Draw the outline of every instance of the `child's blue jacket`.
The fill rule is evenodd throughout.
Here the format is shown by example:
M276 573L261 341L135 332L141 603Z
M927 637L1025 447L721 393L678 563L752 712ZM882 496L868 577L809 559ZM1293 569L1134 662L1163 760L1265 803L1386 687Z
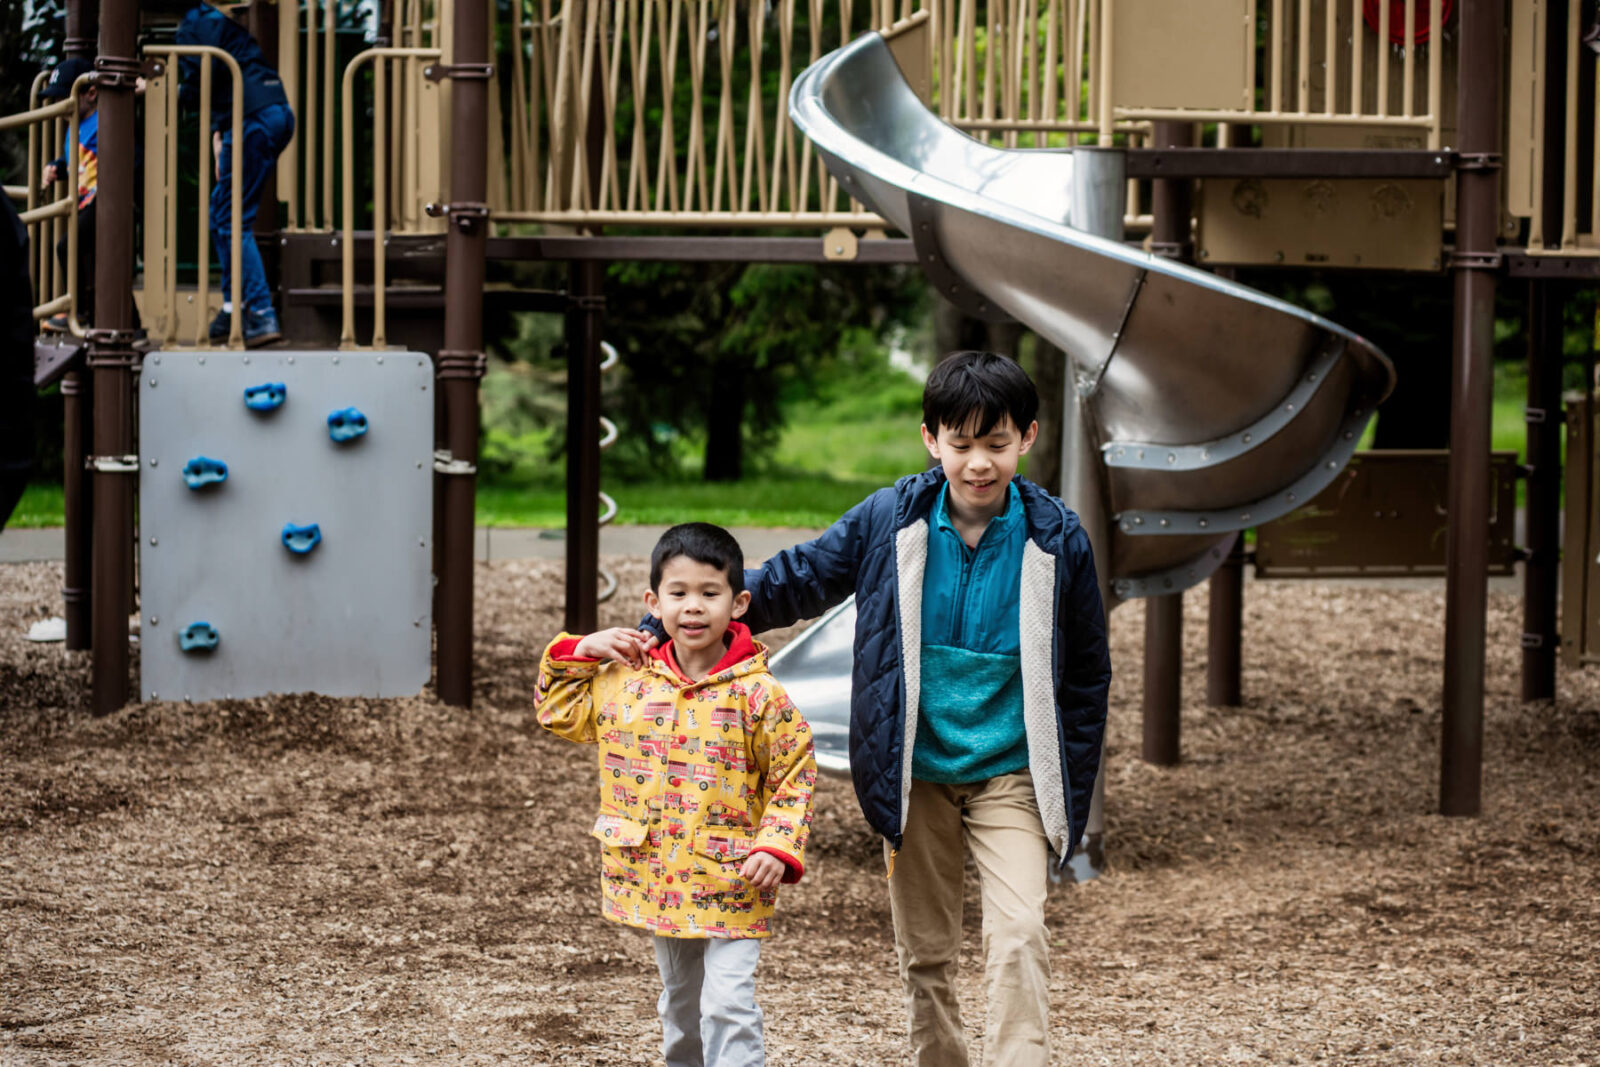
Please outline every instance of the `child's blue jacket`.
M898 849L904 833L921 677L921 601L932 510L946 478L935 469L903 478L858 504L815 540L784 550L744 576L753 599L743 620L757 633L819 615L855 593L857 610L849 738L851 769L859 802L869 823ZM1076 514L1036 485L1017 478L1027 522L1019 602L1021 668L1029 758L1046 835L1063 866L1084 834L1101 748L1111 673L1104 617L1090 544Z

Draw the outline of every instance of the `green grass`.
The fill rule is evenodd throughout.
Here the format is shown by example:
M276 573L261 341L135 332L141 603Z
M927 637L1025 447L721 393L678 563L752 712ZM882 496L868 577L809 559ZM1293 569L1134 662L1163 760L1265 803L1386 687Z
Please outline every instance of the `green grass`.
M782 473L729 484L670 482L606 484L605 488L618 502L617 524L661 525L696 520L732 526L823 528L884 483L870 479L840 479L796 473ZM478 486L476 515L479 525L560 528L565 526L565 490L562 486L487 484Z
M793 405L770 464L737 483L706 483L695 480L692 461L679 477L633 482L608 475L603 484L619 505L616 523L657 525L697 519L732 526L823 528L874 490L924 467L927 459L918 436L920 386L908 378L892 382L879 378L834 388L828 398ZM565 526L565 491L560 463L518 462L513 474L480 478L475 517L479 525L560 528ZM1492 447L1525 455L1525 373L1521 363L1496 364L1492 425ZM9 524L14 527L59 527L64 519L60 485L30 485ZM525 440L501 438L520 454L542 455L549 435L536 433Z
M64 495L62 486L55 484L30 484L25 490L7 525L14 528L34 528L57 527L63 525L64 505Z

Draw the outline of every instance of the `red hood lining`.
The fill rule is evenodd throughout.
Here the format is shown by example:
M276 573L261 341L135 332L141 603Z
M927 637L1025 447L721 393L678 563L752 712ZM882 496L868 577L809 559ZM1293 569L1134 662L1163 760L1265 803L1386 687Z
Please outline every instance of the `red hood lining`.
M757 649L751 632L746 625L737 621L730 621L725 637L728 642L728 649L706 677L712 677L755 655ZM691 681L679 665L673 650L673 643L670 639L650 651L651 657L664 664L677 676L685 682Z

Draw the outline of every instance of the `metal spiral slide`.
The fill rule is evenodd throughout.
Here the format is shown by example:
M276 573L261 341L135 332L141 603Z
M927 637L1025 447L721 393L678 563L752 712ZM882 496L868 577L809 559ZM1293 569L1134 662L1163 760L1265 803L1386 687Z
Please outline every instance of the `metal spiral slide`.
M912 238L921 266L943 295L974 316L1014 318L1069 355L1077 397L1076 447L1100 458L1066 495L1094 536L1110 601L1181 591L1209 577L1238 531L1275 519L1310 500L1342 470L1395 377L1388 359L1369 342L1325 319L1208 273L1084 233L1086 206L1073 203L1075 153L1066 149L1001 149L979 142L941 120L915 94L882 36L870 33L813 64L794 82L789 111L845 190ZM853 606L835 612L773 658L774 669L817 729L819 764L844 770Z

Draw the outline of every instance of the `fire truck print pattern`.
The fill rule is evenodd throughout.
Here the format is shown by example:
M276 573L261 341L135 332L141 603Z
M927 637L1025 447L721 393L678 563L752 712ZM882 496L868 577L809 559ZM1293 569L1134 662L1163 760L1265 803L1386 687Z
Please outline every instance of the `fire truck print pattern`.
M539 723L570 741L598 744L601 806L592 833L602 844L603 913L611 920L664 936L738 938L767 937L778 891L752 889L739 874L751 851L771 852L789 866L784 881L797 881L803 868L816 775L811 730L768 670L766 649L735 623L733 654L748 653L699 682L686 681L659 648L645 667L571 658L578 639L565 633L545 650L534 699Z

